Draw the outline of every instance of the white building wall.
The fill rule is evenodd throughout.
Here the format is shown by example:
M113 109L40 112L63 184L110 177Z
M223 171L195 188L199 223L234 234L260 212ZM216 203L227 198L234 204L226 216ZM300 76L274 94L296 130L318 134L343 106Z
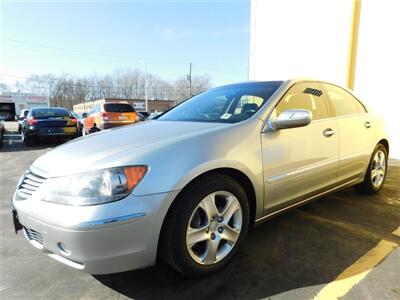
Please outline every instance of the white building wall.
M335 82L345 86L352 8L353 0L251 0L251 39L249 63L249 79L261 80L284 79L296 77L310 77ZM355 88L355 93L370 107L384 116L388 124L391 137L391 156L400 158L400 124L399 120L400 96L396 94L399 77L396 71L400 69L400 19L396 15L400 10L400 0L363 0L362 6Z

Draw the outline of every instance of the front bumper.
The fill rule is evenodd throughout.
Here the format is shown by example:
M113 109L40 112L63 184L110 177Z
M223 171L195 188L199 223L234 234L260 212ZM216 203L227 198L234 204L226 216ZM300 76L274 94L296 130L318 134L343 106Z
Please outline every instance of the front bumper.
M71 267L93 274L102 274L113 273L142 268L153 265L156 259L158 240L163 220L170 204L178 192L170 192L145 196L135 196L131 195L124 199L117 202L94 206L83 207L62 205L30 199L19 201L13 201L13 205L18 214L18 220L22 224L24 235L31 244L53 258Z

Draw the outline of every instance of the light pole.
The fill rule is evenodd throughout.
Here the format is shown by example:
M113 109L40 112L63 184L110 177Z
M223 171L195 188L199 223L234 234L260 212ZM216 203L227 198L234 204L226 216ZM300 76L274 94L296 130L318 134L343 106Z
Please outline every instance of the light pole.
M147 84L148 78L147 80L148 74L147 67L147 63L143 62L142 63L144 64L145 72L144 82L145 92L145 111L148 112L148 88Z
M192 96L192 63L190 63L189 66L189 78L188 76L189 82L189 98L193 97Z

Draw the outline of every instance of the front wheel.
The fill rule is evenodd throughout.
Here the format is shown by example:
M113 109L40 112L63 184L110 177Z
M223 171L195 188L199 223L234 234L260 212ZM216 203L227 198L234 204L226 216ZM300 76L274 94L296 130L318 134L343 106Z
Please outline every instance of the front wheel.
M356 190L361 193L368 194L374 194L380 191L384 184L386 178L387 168L387 162L388 156L386 148L382 144L378 144L375 149L373 153L366 173L363 182L355 186Z
M173 205L168 213L161 237L161 256L175 269L188 276L197 276L206 275L217 271L224 267L232 258L242 243L247 233L249 226L249 206L246 193L238 182L227 176L218 174L202 178L185 189Z

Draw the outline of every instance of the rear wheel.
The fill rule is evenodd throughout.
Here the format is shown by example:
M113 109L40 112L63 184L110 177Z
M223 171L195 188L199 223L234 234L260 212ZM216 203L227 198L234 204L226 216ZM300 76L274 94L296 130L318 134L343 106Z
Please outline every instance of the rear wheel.
M356 190L361 193L370 194L374 194L380 191L381 188L383 187L386 176L387 170L387 161L388 157L386 148L382 144L378 144L375 149L372 155L369 166L365 175L363 182L355 186Z
M26 146L34 146L36 143L36 141L34 137L28 136L24 133L22 134L23 142Z
M209 274L217 271L224 267L232 258L242 243L247 233L249 225L249 207L246 194L240 184L228 176L218 174L202 178L183 191L168 213L161 237L161 255L175 269L188 276L197 276Z

